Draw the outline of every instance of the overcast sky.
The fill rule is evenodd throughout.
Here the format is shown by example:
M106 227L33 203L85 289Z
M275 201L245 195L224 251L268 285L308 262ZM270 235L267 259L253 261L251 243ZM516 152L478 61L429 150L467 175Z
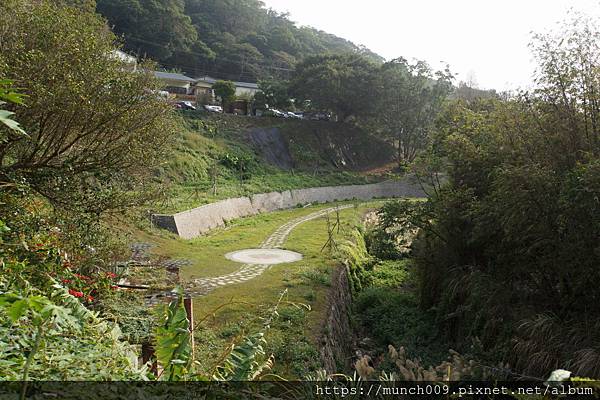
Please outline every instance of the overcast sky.
M291 19L301 25L307 25L329 32L365 46L387 59L403 56L408 59L421 59L438 68L442 66L441 61L448 63L460 81L472 75L481 88L512 89L529 86L534 64L527 45L531 40L531 32L544 32L555 27L556 23L565 19L568 11L572 9L600 17L600 0L384 0L263 0L266 6L281 12L289 12Z

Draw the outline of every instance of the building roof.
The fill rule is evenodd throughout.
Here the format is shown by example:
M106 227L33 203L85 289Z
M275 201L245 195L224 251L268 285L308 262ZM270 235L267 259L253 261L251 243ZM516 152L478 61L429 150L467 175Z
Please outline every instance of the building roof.
M194 79L179 73L173 73L158 71L154 71L154 73L155 77L159 79L172 80L187 82L193 82L196 80Z
M236 87L252 89L258 89L258 84L256 83L244 82L233 82ZM205 76L203 77L199 78L195 81L200 82L205 82L212 85L213 84L218 80L209 76Z
M257 83L241 82L234 82L235 86L238 87L253 89L257 89L259 88Z

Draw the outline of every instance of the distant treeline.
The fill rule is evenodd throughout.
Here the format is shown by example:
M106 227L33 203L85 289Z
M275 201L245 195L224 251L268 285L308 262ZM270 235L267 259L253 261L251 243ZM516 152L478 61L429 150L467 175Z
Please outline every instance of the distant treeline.
M175 69L197 76L205 74L224 79L251 81L269 77L287 78L297 62L308 56L322 54L360 53L373 60L382 61L381 57L367 49L337 36L308 27L299 27L284 14L265 7L261 0L97 0L97 11L107 19L114 32L124 37L126 51L155 60L167 69Z

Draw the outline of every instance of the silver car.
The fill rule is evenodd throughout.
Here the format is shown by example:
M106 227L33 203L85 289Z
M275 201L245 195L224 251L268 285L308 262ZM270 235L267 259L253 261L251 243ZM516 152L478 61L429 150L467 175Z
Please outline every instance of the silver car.
M204 105L205 110L210 111L208 112L213 112L222 113L223 111L222 107L221 106L211 105Z

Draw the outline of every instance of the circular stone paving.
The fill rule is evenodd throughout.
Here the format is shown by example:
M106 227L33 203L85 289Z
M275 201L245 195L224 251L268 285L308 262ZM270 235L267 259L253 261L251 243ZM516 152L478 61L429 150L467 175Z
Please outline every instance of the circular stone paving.
M294 262L302 259L302 254L292 251L277 249L246 249L228 253L224 256L230 260L241 263L250 264L265 264L269 265L273 264L288 263Z

